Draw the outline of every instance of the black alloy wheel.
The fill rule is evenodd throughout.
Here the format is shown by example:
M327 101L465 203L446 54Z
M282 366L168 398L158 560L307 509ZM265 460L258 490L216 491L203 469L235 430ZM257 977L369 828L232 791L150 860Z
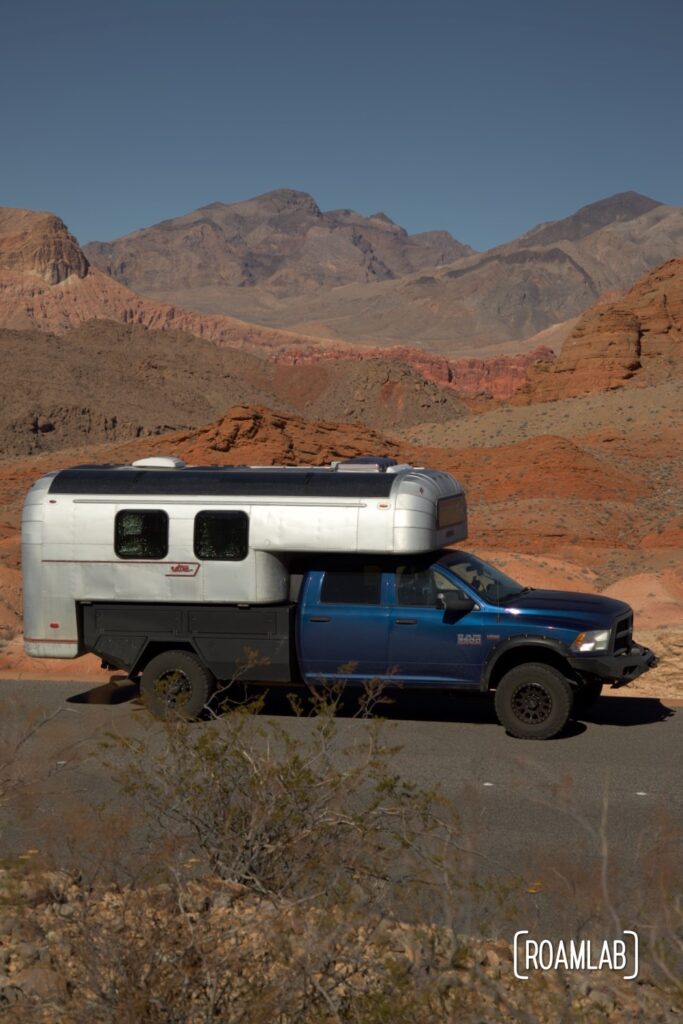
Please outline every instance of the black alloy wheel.
M552 710L552 699L550 694L544 686L531 682L523 682L517 686L512 696L511 703L512 710L515 716L519 721L532 725L539 725L547 720Z
M559 734L566 725L572 710L572 689L568 679L557 669L548 664L531 662L513 667L501 679L495 692L495 708L499 720L509 734L518 738L531 739L549 739Z
M146 706L155 716L163 719L177 717L188 719L195 719L207 705L215 686L215 680L211 673L193 653L186 651L171 651L163 652L150 660L142 675L140 687L141 696Z

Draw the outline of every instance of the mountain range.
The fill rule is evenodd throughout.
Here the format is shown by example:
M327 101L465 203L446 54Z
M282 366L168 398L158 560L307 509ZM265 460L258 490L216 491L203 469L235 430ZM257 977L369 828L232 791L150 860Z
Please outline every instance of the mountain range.
M93 242L83 248L88 260L114 280L154 300L179 304L202 313L228 315L268 327L331 339L417 346L452 355L492 354L510 342L539 342L538 334L572 320L602 297L630 287L644 272L674 256L683 255L683 209L628 191L585 206L569 217L541 224L510 242L479 254L443 230L411 235L380 212L368 218L349 210L322 212L310 194L284 188L238 204L217 203L108 242Z
M545 346L489 358L459 358L407 345L361 345L318 338L252 324L231 317L196 312L141 296L93 266L61 220L53 214L0 208L0 326L16 333L3 335L7 375L15 364L21 373L8 394L0 419L11 450L31 451L62 444L80 433L122 437L193 425L222 410L225 400L249 400L289 412L306 412L385 428L393 423L406 427L459 419L465 402L487 400L544 401L622 386L630 381L656 381L679 375L683 292L683 258L669 260L638 281L629 292L612 294L563 326L566 339L558 356ZM675 221L675 210L632 196L626 216L623 198L585 209L568 221L540 226L516 243L523 256L529 239L555 245L558 234L586 240L666 211L663 221ZM104 402L99 390L94 401L79 403L79 387L69 387L68 380L87 382L96 364L115 372ZM137 391L144 385L148 398L141 416ZM56 436L40 425L57 421L64 426ZM36 339L35 329L55 337L44 345ZM50 362L49 350L54 354L50 376L40 368ZM35 382L43 379L38 403ZM153 391L160 391L159 402L149 400ZM218 357L215 345L231 351ZM35 363L27 381L20 375ZM67 345L56 340L68 335Z

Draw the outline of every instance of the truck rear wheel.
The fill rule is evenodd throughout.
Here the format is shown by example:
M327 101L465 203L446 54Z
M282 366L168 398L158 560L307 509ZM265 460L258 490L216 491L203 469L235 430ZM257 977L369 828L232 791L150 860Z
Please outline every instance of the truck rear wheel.
M151 659L143 672L140 687L141 696L146 706L157 718L168 718L177 716L187 719L195 719L207 704L214 688L215 680L210 672L193 653L181 650L177 651L170 650L162 653Z
M531 739L549 739L560 733L569 719L572 709L572 690L569 681L554 667L541 663L530 663L515 666L502 677L495 694L495 707L498 718L508 733L518 738Z

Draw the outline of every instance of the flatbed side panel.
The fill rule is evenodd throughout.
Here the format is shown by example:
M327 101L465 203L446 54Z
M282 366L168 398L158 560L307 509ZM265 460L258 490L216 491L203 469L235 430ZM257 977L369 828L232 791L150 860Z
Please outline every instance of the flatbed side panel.
M163 649L191 647L219 680L237 678L255 681L289 682L297 678L293 642L295 605L254 606L140 603L130 602L94 602L80 604L80 615L83 649L95 653L105 661L129 672L137 671L145 662L151 648L155 653Z

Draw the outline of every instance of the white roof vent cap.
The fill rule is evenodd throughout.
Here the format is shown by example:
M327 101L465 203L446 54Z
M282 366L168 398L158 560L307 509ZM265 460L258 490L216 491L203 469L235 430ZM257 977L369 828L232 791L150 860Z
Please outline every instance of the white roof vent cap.
M331 468L339 472L390 472L395 471L398 464L396 460L390 457L382 456L356 456L342 460L338 460L331 462Z
M153 456L134 461L131 466L142 468L182 468L187 465L182 459L171 456Z

